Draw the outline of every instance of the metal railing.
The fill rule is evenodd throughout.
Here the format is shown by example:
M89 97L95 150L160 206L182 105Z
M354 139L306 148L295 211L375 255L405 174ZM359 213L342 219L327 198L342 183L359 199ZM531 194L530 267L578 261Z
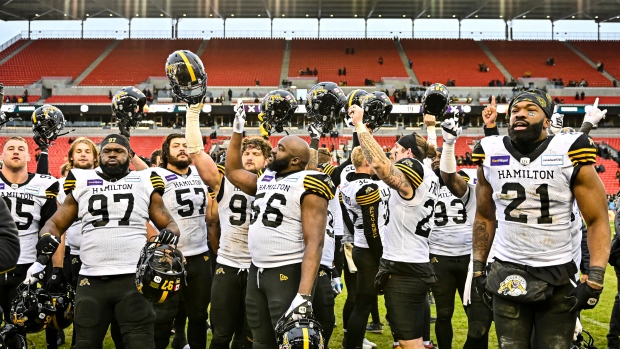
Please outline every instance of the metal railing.
M3 51L14 43L21 39L22 38L22 34L18 34L0 46L0 52Z

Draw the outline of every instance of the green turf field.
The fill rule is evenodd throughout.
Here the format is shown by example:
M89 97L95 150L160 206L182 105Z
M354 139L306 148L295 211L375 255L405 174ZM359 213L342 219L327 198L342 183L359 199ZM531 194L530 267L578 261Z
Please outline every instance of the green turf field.
M617 288L617 281L613 267L608 266L605 281L605 288L599 303L595 309L583 311L581 317L583 326L585 330L591 333L595 340L595 345L599 348L605 348L607 344L606 339L609 320ZM456 310L453 318L454 336L453 348L462 348L467 332L467 319L462 307L457 306L461 303L458 295L456 298ZM342 327L342 310L346 296L346 286L344 292L336 298L336 305L335 309L336 313L337 327L334 332L330 341L330 347L333 349L340 349L343 336ZM367 338L371 341L377 344L379 349L392 349L392 339L387 323L384 327L384 333L380 335L368 333ZM36 344L36 348L45 348L45 333L32 334L27 337ZM379 308L382 321L385 324L385 308L383 305L383 297L379 298ZM490 332L490 348L496 348L496 339L493 326ZM109 349L115 348L108 334L106 338L104 348ZM70 340L72 327L65 330L68 342ZM431 326L431 337L436 344L434 329L434 323ZM432 304L431 309L433 316L435 316L435 306ZM67 343L60 348L70 348ZM614 228L612 224L612 233Z

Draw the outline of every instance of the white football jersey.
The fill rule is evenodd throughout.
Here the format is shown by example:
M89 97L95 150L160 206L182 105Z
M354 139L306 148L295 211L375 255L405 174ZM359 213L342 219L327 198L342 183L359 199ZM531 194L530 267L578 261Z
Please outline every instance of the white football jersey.
M65 233L65 239L66 245L70 247L70 255L79 255L82 235L81 233L82 229L82 224L80 220L77 220L69 227ZM57 201L61 206L63 204L66 198L66 194L64 190L60 190L57 197ZM59 187L64 188L65 178L58 179Z
M351 164L344 167L340 175L340 183L337 189L339 189L347 183L348 183L347 176L351 173L355 173L355 166ZM350 232L347 226L343 223L343 227L342 229L343 233L342 244L347 243L354 243L354 232ZM337 192L340 204L343 204L342 195L341 190ZM346 212L342 212L342 214L347 214Z
M370 175L358 175L349 176L350 181L341 187L341 191L343 195L343 201L354 227L354 244L356 247L369 248L364 232L363 215L362 206L370 205L378 203L378 212L375 214L378 220L377 227L381 240L383 243L385 229L386 225L389 220L389 209L388 205L390 196L390 189L384 182L371 179Z
M208 189L201 179L194 165L188 167L188 172L185 176L163 168L152 168L163 180L166 186L165 192L163 196L164 203L170 212L180 231L180 235L177 247L185 256L194 256L208 251L207 230L205 216L208 204L207 193Z
M526 155L520 154L512 145L508 136L494 136L483 138L475 148L473 159L478 163L482 163L485 177L493 189L493 198L497 210L498 228L495 234L494 245L496 256L500 260L538 267L566 264L573 259L572 248L572 222L574 196L571 189L572 183L579 167L584 164L590 164L596 162L596 149L587 137L580 133L566 133L549 137L531 153Z
M18 185L11 183L0 173L0 194L6 203L11 215L15 222L18 230L20 243L20 255L17 264L27 264L35 262L36 258L36 244L38 240L38 233L42 227L41 220L42 216L50 218L56 208L56 204L55 200L57 196L59 188L57 179L48 175L34 174L29 172L27 182ZM42 212L46 210L50 210L48 213Z
M87 276L97 276L131 274L135 273L141 250L146 244L146 224L149 217L149 210L152 194L156 191L163 195L165 189L165 185L161 177L152 169L130 172L124 177L113 182L103 179L98 173L101 169L90 170L72 169L65 180L64 189L67 194L71 192L78 205L78 217L82 222L82 241L80 249L80 256L83 263L79 274Z
M287 174L282 177L277 177L276 171L266 170L258 179L255 199L252 205L252 215L248 235L248 244L253 264L260 268L270 268L297 263L301 263L305 249L302 230L301 213L302 201L305 195L313 194L324 198L329 201L333 198L335 189L331 178L327 175L317 171L300 171Z
M323 249L322 256L320 264L331 269L333 264L335 251L335 243L336 229L337 223L339 220L342 228L342 219L339 219L341 212L339 201L337 197L333 197L328 203L327 219Z
M391 189L391 194L389 202L390 215L385 234L384 241L383 258L390 261L410 263L425 263L430 261L429 256L428 238L434 228L434 212L439 192L439 181L434 172L427 168L419 161L413 158L398 160L395 166L408 177L412 185L415 189L413 198L406 200L401 197L397 190Z
M475 188L467 174L462 171L457 172L467 183L467 188L466 192L462 198L455 197L439 177L440 187L438 200L436 204L434 213L435 227L429 237L429 243L430 253L443 256L461 256L470 254L472 246L472 226L473 220L469 219L470 215L476 210Z
M249 269L252 260L248 246L248 230L252 213L252 204L254 197L246 194L224 177L224 179L217 196L218 206L218 211L220 219L220 245L216 262L230 267L242 269Z

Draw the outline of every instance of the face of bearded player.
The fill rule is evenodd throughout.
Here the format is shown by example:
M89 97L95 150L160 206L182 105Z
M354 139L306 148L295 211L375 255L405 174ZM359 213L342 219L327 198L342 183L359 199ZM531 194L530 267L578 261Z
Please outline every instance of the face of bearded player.
M95 154L93 154L91 147L85 143L78 143L75 148L70 160L74 168L83 169L94 169L94 164Z
M543 130L546 130L549 125L549 121L546 117L544 112L539 106L534 103L526 101L522 101L512 106L510 113L510 125L508 131L509 137L514 143L521 144L528 144L545 139L547 135Z
M186 138L173 138L170 142L168 158L168 165L175 167L180 170L186 169L192 162L189 153L187 146Z
M124 175L128 170L130 161L128 151L125 147L115 143L107 143L101 151L100 160L100 166L104 174L114 177Z

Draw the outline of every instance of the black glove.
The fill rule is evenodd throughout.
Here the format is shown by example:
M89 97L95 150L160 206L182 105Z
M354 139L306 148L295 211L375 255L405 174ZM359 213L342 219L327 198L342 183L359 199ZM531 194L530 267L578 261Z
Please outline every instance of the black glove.
M64 293L66 285L66 280L63 272L63 268L54 267L51 275L47 282L46 287L47 291L51 293Z
M570 312L575 312L579 311L583 309L593 309L599 301L600 294L602 293L602 289L600 290L596 290L588 285L586 282L580 284L568 293L568 298L573 297L576 299L576 303L570 310Z
M119 122L119 128L120 134L124 136L129 140L130 138L130 127L123 122Z
M472 287L475 292L480 296L485 306L492 310L492 296L487 293L486 289L487 281L487 277L485 267L485 263L474 259L473 263L473 267L474 277L472 281Z
M4 87L3 83L0 83L0 96L3 96L4 94Z
M175 245L178 241L178 237L169 229L162 229L159 234L155 241L161 244L168 245Z
M38 146L38 150L39 149L42 151L48 151L49 144L47 139L43 137L35 137L37 136L33 137L33 138L35 142Z
M37 255L42 255L50 257L54 254L59 245L59 240L48 232L40 237L36 245Z

